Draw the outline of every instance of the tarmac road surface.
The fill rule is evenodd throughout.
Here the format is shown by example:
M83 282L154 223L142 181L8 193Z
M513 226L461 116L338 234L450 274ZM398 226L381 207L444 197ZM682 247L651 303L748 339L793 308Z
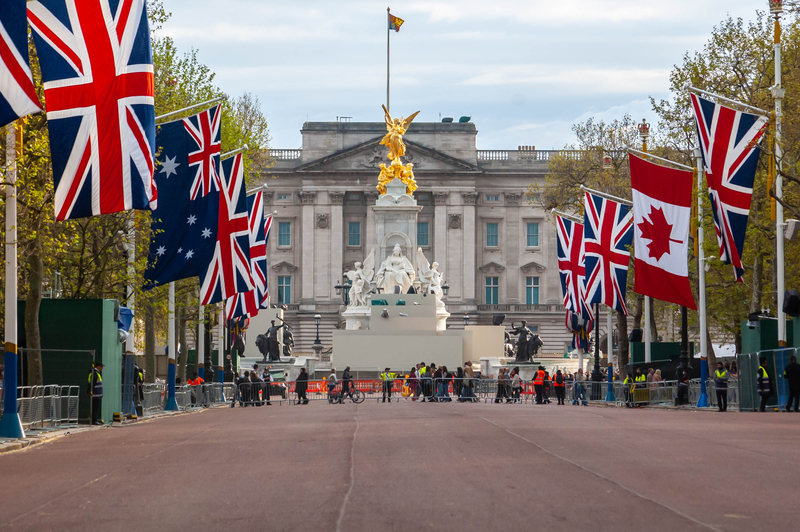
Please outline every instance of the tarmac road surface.
M596 530L630 531L649 530L799 530L800 512L797 507L800 478L800 413L751 414L592 407L444 403L422 404L402 401L394 404L327 405L224 408L77 434L0 457L0 530L62 531L199 530L335 531Z

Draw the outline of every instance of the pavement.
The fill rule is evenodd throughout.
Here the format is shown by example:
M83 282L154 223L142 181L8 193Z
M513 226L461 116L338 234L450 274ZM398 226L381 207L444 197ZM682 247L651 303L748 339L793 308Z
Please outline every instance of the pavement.
M258 528L271 531L550 530L798 530L797 498L800 475L800 414L713 412L536 405L398 402L331 405L320 402L309 405L211 409L196 413L73 434L0 457L0 530L206 530Z

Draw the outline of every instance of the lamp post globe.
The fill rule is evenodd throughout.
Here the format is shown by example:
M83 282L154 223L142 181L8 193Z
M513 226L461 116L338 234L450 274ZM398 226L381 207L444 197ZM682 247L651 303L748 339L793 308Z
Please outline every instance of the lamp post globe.
M776 15L776 16L782 14L783 11L782 0L767 0L770 8L770 13Z

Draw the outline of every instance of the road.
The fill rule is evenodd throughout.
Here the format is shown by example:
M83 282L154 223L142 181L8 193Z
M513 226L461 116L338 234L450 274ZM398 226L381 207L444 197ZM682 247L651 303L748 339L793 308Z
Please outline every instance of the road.
M538 405L376 403L371 401L358 405L271 406L213 410L76 434L0 457L0 530L193 530L346 531L585 530L798 530L797 496L800 477L800 413L753 414Z

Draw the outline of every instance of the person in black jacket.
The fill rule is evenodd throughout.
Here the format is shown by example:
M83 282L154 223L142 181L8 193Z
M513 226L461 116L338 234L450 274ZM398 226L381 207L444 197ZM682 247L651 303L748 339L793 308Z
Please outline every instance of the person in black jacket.
M301 368L300 373L297 378L295 383L296 388L297 398L298 404L308 404L309 401L306 395L308 384L308 375L305 368Z
M788 380L789 392L788 400L786 406L786 410L787 412L791 411L792 402L794 402L794 412L800 412L800 364L797 363L797 356L791 356L790 363L784 370L783 377Z
M352 401L353 383L352 375L350 371L350 366L347 366L344 371L342 377L342 386L341 403L345 396L349 396Z
M761 402L759 410L761 412L766 412L766 408L769 398L772 394L772 387L769 373L768 372L766 358L762 357L760 359L760 366L757 371L757 382L758 392L761 397Z

